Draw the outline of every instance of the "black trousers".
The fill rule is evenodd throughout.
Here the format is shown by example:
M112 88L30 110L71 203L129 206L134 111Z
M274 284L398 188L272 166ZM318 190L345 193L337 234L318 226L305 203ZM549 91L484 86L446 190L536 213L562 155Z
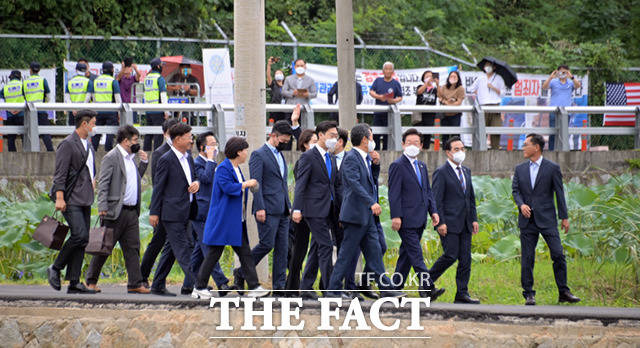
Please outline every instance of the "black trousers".
M463 233L454 233L448 232L445 237L440 236L441 242L443 249L443 253L434 264L429 271L431 278L434 282L454 263L458 261L456 276L457 291L456 296L461 296L468 295L468 282L470 277L471 261L471 242L472 234L468 232L466 226Z
M437 118L435 113L421 113L422 121L414 125L417 126L433 126L436 118ZM432 135L430 134L423 134L422 137L423 148L425 149L429 149L431 142Z
M144 135L143 150L148 152L156 149L161 146L164 140L162 134L158 134L154 135ZM164 113L151 112L147 112L146 115L147 125L152 126L160 126L165 122Z
M13 126L19 126L24 125L24 113L21 111L14 115L8 111L6 112L7 118L4 123L4 124L8 126L12 125ZM13 152L17 151L16 140L18 135L14 134L9 134L4 136L7 141L8 152ZM22 140L23 139L21 134L20 136Z
M128 288L137 288L141 286L142 278L140 268L140 259L139 255L140 245L139 223L137 209L134 207L123 207L120 214L116 220L104 220L105 227L114 229L114 241L118 242L122 250L128 277ZM109 256L97 255L92 257L86 275L86 280L87 284L97 284L99 277L103 266Z
M166 231L160 222L154 230L152 238L147 247L143 255L140 268L141 268L141 274L143 282L148 282L148 279L157 257L161 252L166 241ZM171 265L174 264L172 260Z
M452 116L443 115L441 118L441 126L444 127L459 127L461 123L461 113L457 113L459 114L451 115ZM451 137L459 136L459 134L444 134L441 136L442 140L441 143L444 145L448 140Z
M555 279L559 292L569 291L567 284L567 271L566 262L562 245L557 228L555 227L544 229L539 228L530 222L527 227L522 229L520 234L521 246L521 282L523 290L523 295L525 298L529 295L535 295L533 288L534 279L533 278L533 272L535 260L535 250L538 241L539 235L542 235L548 246L550 251L550 255L553 262L553 268Z
M295 237L289 262L289 272L287 278L285 289L288 290L300 290L300 282L302 266L309 247L310 228L304 219L298 224L292 222L294 230Z
M380 113L374 113L373 118L372 126L379 126L384 127L388 126L388 113L384 112ZM388 135L374 134L373 138L376 144L376 150L387 150L388 142Z
M118 126L118 113L112 113L108 112L106 113L98 113L96 120L96 126ZM104 147L105 151L110 151L113 147L114 134L107 134L107 135ZM99 146L102 134L97 134L91 139L94 150L97 151Z
M54 151L51 135L47 134L41 134L40 137L42 140L45 146L46 150L51 152ZM49 121L47 112L38 112L38 126L42 125L47 126L51 125L50 121Z
M333 253L333 242L331 234L331 230L334 226L331 212L328 217L324 218L306 217L305 219L311 231L311 240L309 252L306 265L302 276L301 287L302 290L311 290L317 278L317 270L319 266L321 276L321 285L324 289L328 289L329 283L333 269L332 257Z
M241 246L232 246L233 250L237 254L241 264L241 269L244 277L248 285L249 289L255 289L260 285L255 267L254 261L252 256L247 233L246 222L243 222L242 227L242 242ZM218 262L226 246L220 245L208 246L208 252L198 272L196 284L196 289L206 289L207 287L208 279L213 269Z
M196 279L195 273L191 270L190 265L191 256L193 251L194 243L192 232L192 228L190 220L177 222L173 221L161 221L166 231L166 241L160 261L154 277L153 283L151 288L159 290L166 287L166 279L173 265L173 260L177 261L183 272L186 278ZM162 262L164 258L166 262Z
M63 214L70 228L70 236L63 245L53 265L54 269L60 271L66 267L65 279L74 284L79 282L84 256L84 251L89 239L90 220L91 206L83 206L67 205L65 212Z

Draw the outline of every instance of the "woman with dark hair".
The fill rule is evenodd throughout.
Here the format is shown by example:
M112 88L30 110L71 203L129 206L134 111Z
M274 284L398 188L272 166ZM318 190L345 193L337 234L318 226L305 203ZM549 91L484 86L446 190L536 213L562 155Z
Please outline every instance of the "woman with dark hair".
M438 76L428 69L422 75L421 80L423 84L418 86L416 93L416 105L436 105L437 100L438 80ZM429 112L427 113L421 113L421 122L414 123L415 126L433 126L436 118L436 113ZM431 134L423 134L422 137L423 149L429 149L431 141Z
M462 104L466 96L464 87L462 85L459 71L455 70L449 73L445 86L440 86L438 90L438 96L441 105L458 106ZM446 127L459 127L461 122L461 113L445 113L441 121L441 126ZM442 142L446 143L449 138L455 136L460 136L458 135L442 135Z
M217 166L214 178L211 201L203 234L203 244L208 245L208 252L199 270L196 283L191 296L195 298L207 299L212 297L212 293L207 289L208 279L214 267L219 260L226 245L230 245L238 256L240 260L242 272L250 290L248 295L252 297L263 297L270 293L260 286L257 274L249 245L246 225L247 209L247 197L249 188L257 188L258 183L255 179L245 180L239 166L246 161L249 156L247 141L241 137L232 137L227 141L224 152L227 158ZM237 289L241 291L245 289Z
M285 290L300 290L300 279L303 261L307 253L310 233L310 229L304 219L299 223L291 222L289 236L289 259L288 268L289 272L287 278ZM298 151L305 152L315 145L318 139L317 134L311 129L306 129L301 134L298 140ZM294 176L297 178L298 166L298 162L296 162L293 169ZM286 296L297 296L296 292L287 292ZM316 269L314 274L318 274Z

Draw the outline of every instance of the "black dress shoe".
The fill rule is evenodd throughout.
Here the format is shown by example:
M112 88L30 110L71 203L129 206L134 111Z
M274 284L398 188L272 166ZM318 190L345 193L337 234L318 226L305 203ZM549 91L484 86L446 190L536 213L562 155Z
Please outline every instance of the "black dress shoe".
M96 291L88 288L82 283L78 283L74 285L69 285L67 292L69 294L96 294Z
M233 272L234 280L234 285L238 293L238 294L243 295L245 287L245 281L243 277L239 274L239 269L235 268Z
M454 300L454 303L475 304L480 304L480 301L477 299L472 298L467 294L464 295L460 296L456 296Z
M301 295L302 299L307 300L318 300L318 296L316 292L313 290L301 290Z
M430 297L430 302L433 302L445 292L447 290L444 288L437 288L433 285L431 288L423 290L419 290L419 296L425 298Z
M52 265L47 268L47 273L48 281L51 287L56 290L59 291L61 290L60 271L54 269Z
M560 303L565 302L572 303L576 303L581 301L581 299L575 296L569 291L566 291L559 294L559 301Z
M223 284L219 286L217 291L219 296L222 297L226 296L232 289L227 284Z
M360 285L356 287L360 294L368 298L373 299L375 300L380 298L380 295L372 290L369 285Z
M365 300L363 296L362 296L356 291L343 291L341 294L341 298L346 301L351 301L351 300L356 298L360 301L364 301Z
M180 291L181 295L191 295L192 291L193 293L193 288L186 288L182 287Z
M286 291L281 291L284 289L274 289L271 294L272 297L289 297L289 295L290 293Z
M525 305L532 305L530 306L536 305L535 295L527 295L526 298Z
M395 291L395 290L393 291L383 291L381 294L382 297L401 298L406 296L406 293L399 291Z
M176 294L168 291L166 288L160 289L153 289L152 287L151 292L152 294L162 296L176 296Z

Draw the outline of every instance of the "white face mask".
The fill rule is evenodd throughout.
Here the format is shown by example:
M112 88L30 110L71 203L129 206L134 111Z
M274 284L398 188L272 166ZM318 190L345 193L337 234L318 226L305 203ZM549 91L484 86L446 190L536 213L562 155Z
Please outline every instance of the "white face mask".
M493 72L493 68L490 66L486 66L484 69L484 71L488 74Z
M297 74L301 75L305 73L305 71L306 71L304 67L296 67L295 70Z
M94 137L93 136L97 135L97 126L95 126L88 132L88 136L90 137Z
M460 164L465 160L466 154L464 151L458 151L453 154L453 161L458 164Z
M281 81L284 80L284 75L280 74L276 74L275 77L275 78L277 81Z
M567 76L566 73L559 73L558 76L560 79L565 78Z
M422 81L426 84L430 81L428 80L430 79L426 78Z
M169 143L170 147L172 145L172 141L170 137L165 137L165 139L168 145Z
M333 152L335 150L338 140L335 138L330 138L325 141L325 144L329 152Z
M368 152L371 152L375 150L376 146L376 145L375 141L374 141L370 139L369 138L368 145Z
M404 150L404 154L409 157L412 158L413 158L417 157L420 151L420 150L417 146L413 145L408 145Z

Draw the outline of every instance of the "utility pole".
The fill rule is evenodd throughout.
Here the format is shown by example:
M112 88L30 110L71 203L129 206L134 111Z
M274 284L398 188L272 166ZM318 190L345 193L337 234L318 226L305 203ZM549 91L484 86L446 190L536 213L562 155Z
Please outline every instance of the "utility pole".
M339 121L340 127L350 131L357 121L355 85L356 87L355 72L354 39L353 20L353 9L352 0L336 0L336 35L339 85L338 87Z

